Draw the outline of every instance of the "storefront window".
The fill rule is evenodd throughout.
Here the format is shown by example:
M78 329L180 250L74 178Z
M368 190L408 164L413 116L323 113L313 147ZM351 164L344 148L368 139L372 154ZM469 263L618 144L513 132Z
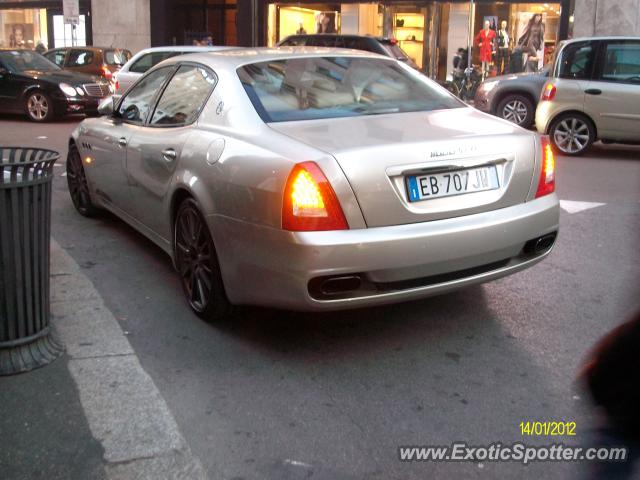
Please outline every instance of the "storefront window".
M47 44L47 24L46 9L6 9L0 11L0 47L21 48L35 49L40 42L46 50Z
M486 75L495 75L526 70L536 70L552 60L560 25L560 3L518 3L506 1L497 2L479 1L470 6L468 2L428 2L414 3L389 0L383 3L365 3L323 4L299 2L294 5L273 3L268 4L267 11L268 20L267 46L273 46L286 37L298 33L337 33L391 37L397 40L397 44L415 63L422 72L440 80L451 80L454 72L454 57L460 63L460 49L466 49L470 40L473 46L471 60L474 65L484 66ZM482 55L478 39L485 36L490 40ZM481 34L487 22L490 33Z
M450 4L445 6L448 14L443 16L446 20L446 24L442 24L439 28L448 30L446 79L451 79L454 69L453 62L460 48L466 49L470 37L473 45L472 64L485 67L488 76L520 72L525 70L534 71L551 61L557 41L560 16L560 4L550 3L494 3L476 3L472 12L467 4ZM492 46L483 51L479 44L487 37ZM486 24L493 33L484 33ZM439 72L438 78L445 80L443 72ZM469 38L469 26L473 27Z
M270 4L268 11L268 46L273 46L288 36L298 34L335 33L341 33L341 14L339 10L328 10L326 5L320 5L290 6L286 5Z

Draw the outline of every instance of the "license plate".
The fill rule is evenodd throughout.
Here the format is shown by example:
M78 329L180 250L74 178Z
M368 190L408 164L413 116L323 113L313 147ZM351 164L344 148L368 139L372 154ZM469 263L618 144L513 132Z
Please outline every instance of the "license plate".
M409 201L413 202L430 199L496 189L500 187L498 177L496 166L487 166L478 168L447 172L413 176L407 176L406 181L409 197Z

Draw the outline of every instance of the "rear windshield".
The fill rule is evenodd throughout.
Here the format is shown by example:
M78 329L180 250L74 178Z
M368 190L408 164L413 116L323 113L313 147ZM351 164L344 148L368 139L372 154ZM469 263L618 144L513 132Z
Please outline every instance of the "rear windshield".
M405 112L426 111L465 107L462 103L445 90L433 85L416 73L410 72L392 60L350 57L311 57L280 60L250 64L238 69L238 75L255 109L265 122L276 122L345 117Z
M131 53L127 50L106 50L104 53L104 60L107 65L118 65L123 66L131 57Z

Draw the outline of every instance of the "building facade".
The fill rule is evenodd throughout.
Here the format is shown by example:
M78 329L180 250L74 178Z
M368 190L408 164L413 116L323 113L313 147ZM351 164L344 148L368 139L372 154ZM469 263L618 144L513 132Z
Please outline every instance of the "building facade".
M574 26L573 33L575 37L603 35L617 35L640 36L640 0L575 0Z

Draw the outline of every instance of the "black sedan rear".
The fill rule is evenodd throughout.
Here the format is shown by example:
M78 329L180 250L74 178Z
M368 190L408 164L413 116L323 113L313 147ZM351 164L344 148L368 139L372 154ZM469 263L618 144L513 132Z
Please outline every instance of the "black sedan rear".
M33 51L16 49L0 49L0 113L24 113L31 121L45 122L64 115L74 113L96 114L98 105L103 98L111 94L109 83L93 76L64 71L41 55Z

